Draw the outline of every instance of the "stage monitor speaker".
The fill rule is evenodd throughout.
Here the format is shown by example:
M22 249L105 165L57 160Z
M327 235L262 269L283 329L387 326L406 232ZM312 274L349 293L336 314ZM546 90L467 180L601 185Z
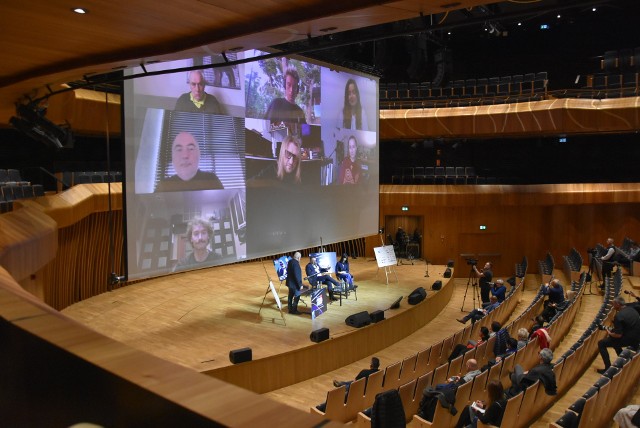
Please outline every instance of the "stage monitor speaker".
M442 281L438 280L434 282L432 286L432 290L436 291L441 290L442 286Z
M369 313L366 311L364 311L351 315L345 319L345 323L350 326L358 328L363 327L371 323L371 319Z
M454 261L453 259L449 259L447 263L447 267L452 268L454 267Z
M311 332L310 336L310 340L316 343L322 342L323 341L329 339L329 329L327 328L321 328Z
M244 362L252 361L252 352L251 348L247 348L243 348L230 351L229 356L231 363L236 364Z
M422 287L420 287L416 289L408 296L408 303L412 305L415 305L421 302L426 298L427 294L426 290Z
M385 319L384 311L380 310L376 310L376 311L370 313L371 322L376 323Z
M403 296L400 296L397 300L393 302L389 308L390 309L398 309L400 307L400 303L403 298Z
M451 268L446 268L446 269L443 275L444 278L451 278L452 273Z

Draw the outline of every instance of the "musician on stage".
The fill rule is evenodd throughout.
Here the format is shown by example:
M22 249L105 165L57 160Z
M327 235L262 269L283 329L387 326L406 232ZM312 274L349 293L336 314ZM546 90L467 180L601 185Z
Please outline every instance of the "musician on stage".
M479 279L479 284L482 303L484 305L490 304L490 300L491 282L493 277L492 268L492 263L488 261L485 264L483 269L478 270L477 265L472 266L475 273Z
M291 260L290 259L287 265L287 273L286 284L289 290L288 297L288 313L296 315L300 313L297 308L300 297L300 292L303 288L301 269L299 262L301 258L301 252L296 252Z
M339 282L332 278L329 272L323 272L317 263L316 258L310 255L310 262L306 265L306 269L305 269L308 281L315 288L319 284L323 284L327 285L330 300L334 301L339 300L334 297L333 286L340 287Z

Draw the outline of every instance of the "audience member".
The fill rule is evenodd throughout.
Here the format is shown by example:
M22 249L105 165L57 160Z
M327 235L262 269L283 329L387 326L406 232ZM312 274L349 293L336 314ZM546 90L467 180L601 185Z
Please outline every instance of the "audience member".
M482 373L478 366L477 360L470 358L466 363L466 372L464 376L452 376L448 379L447 386L449 387L456 388L472 380L478 375Z
M495 333L496 337L493 350L495 356L497 356L505 353L507 349L507 342L510 336L506 328L502 328L501 324L497 321L493 321L491 325L491 330Z
M545 322L544 318L539 314L535 319L535 323L532 327L531 331L530 340L538 339L538 344L541 350L550 347L551 337L548 331L544 326Z
M380 360L376 357L372 357L369 368L361 370L356 376L354 380L347 381L343 381L333 380L333 385L337 388L344 385L345 387L345 401L350 388L350 387L353 382L363 378L365 379L365 388L368 381L368 377L375 372L379 371ZM323 412L327 411L326 410L326 401L316 406L317 409Z
M472 267L475 273L479 279L479 285L482 303L483 305L490 304L490 298L491 282L493 277L492 266L492 262L486 262L483 269L479 270L475 264Z
M500 305L498 299L495 295L490 297L490 304L482 308L478 308L474 309L462 318L456 320L461 323L465 325L468 320L472 320L472 324L481 319Z
M561 285L559 279L554 279L541 287L541 288L543 294L549 297L544 303L544 309L541 315L547 322L551 320L556 313L563 310L565 308L566 304L563 287Z
M529 338L529 333L527 329L523 327L518 330L518 340L517 349L519 350L523 348L527 345Z
M613 269L614 264L616 261L616 249L613 238L608 238L606 242L607 246L607 252L601 257L602 265L602 274L604 278L611 277L611 273Z
M613 320L613 328L606 330L607 336L598 342L599 351L605 365L604 369L596 370L602 374L611 366L608 348L614 348L617 354L621 353L623 347L630 346L637 350L640 340L640 314L632 307L627 305L623 296L616 296L613 300L613 308L617 312Z
M487 341L490 337L490 333L488 328L483 325L480 329L480 336L478 341L472 340L468 340L467 344L456 344L453 349L452 352L448 358L449 362L470 350L475 348L482 343Z
M194 218L188 223L186 235L192 247L192 252L186 257L180 260L176 266L176 270L188 269L201 265L211 264L218 260L222 259L221 255L209 249L210 241L213 234L213 229L209 221L199 218Z
M303 288L301 269L299 262L301 257L301 252L295 252L293 258L288 261L287 268L287 273L286 284L289 290L288 297L288 312L291 314L300 314L297 308L300 297L300 292Z
M348 141L348 156L343 160L341 164L337 184L355 184L359 182L361 176L362 168L360 161L357 158L357 139L353 136L349 136Z
M172 144L172 163L175 174L158 182L156 192L175 191L204 190L223 189L223 186L217 175L212 172L206 172L199 169L200 157L200 150L199 145L194 136L188 132L180 132L175 138Z
M557 395L557 388L555 376L551 362L553 359L553 354L550 349L546 348L539 351L539 357L540 363L529 371L525 371L520 365L516 365L511 376L512 386L509 390L508 396L513 397L539 380L544 386L547 395Z
M498 301L498 302L502 303L505 299L506 295L506 290L507 290L503 280L501 279L497 279L499 280L496 280L492 288L491 289L491 294L496 297L497 297Z
M191 91L183 94L178 98L174 110L190 112L198 112L216 114L224 114L221 107L216 97L205 92L206 80L203 71L199 70L195 70L188 73L188 83Z
M338 124L338 128L369 131L366 113L361 103L360 94L357 84L354 79L349 79L345 85L344 100L343 107L339 115Z
M470 427L476 428L478 420L485 424L500 427L507 402L507 398L502 385L499 380L493 379L487 383L487 389L488 401L477 400L471 406L467 405L462 411L455 428Z
M619 428L633 428L640 427L640 405L629 405L625 407L618 410L614 416L613 420L618 424Z

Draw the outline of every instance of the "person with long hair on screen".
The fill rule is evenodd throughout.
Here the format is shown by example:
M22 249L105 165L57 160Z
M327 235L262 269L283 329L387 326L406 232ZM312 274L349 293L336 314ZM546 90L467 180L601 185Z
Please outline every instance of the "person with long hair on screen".
M178 262L176 266L176 270L180 270L192 268L201 265L205 265L212 264L222 259L221 255L209 249L210 241L213 234L213 229L210 222L201 218L193 218L188 224L186 235L192 247L192 252L186 257Z
M277 177L281 182L293 183L297 184L301 182L301 143L296 137L289 135L284 138L284 139L281 145L277 163Z
M338 127L345 129L361 130L368 131L368 122L366 113L361 103L360 93L356 81L352 78L347 81L345 86L343 107L340 113Z
M337 184L355 184L359 182L362 170L362 166L360 162L357 158L358 145L355 136L349 136L348 141L348 155L341 164Z

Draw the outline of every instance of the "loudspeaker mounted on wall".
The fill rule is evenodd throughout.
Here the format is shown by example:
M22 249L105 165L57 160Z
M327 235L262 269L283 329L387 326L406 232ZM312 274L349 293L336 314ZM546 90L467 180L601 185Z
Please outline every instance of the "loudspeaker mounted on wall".
M248 348L243 348L234 350L230 350L229 357L231 363L236 364L244 362L252 361L252 352L251 348L247 347Z
M310 336L310 340L316 343L322 342L323 341L329 339L329 329L327 328L321 328L311 332Z

